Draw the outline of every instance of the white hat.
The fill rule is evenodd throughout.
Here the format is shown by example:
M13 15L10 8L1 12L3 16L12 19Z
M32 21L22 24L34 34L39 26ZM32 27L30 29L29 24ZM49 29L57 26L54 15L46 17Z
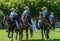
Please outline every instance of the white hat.
M42 8L45 10L47 10L47 8L45 7Z
M54 14L52 11L51 14Z
M24 9L29 9L29 7L27 6L25 6Z
M15 11L15 9L13 8L9 9L12 11Z

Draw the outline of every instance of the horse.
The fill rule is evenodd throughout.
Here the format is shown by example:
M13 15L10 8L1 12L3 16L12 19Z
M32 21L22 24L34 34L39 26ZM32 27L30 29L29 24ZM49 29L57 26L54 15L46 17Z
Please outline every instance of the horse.
M49 40L49 32L50 26L49 28L50 25L47 20L42 16L44 15L40 15L39 17L38 24L39 31L41 28L42 40L44 40L44 34L47 40L48 38Z
M50 21L50 24L53 30L55 30L55 24L56 22L54 18L53 17Z
M31 37L32 39L33 32L32 28L27 19L26 18L26 13L24 16L23 14L21 18L22 20L22 21L20 25L20 41L22 41L23 35L23 30L27 31L26 32L26 41L28 41L28 30L29 28Z
M18 30L14 23L13 24L13 20L11 20L9 16L5 16L4 21L5 21L5 25L8 25L7 30L8 28L8 37L12 39L10 40L13 41L13 33L15 30L16 34L16 38L15 38L17 41ZM10 37L10 32L12 32L11 36Z

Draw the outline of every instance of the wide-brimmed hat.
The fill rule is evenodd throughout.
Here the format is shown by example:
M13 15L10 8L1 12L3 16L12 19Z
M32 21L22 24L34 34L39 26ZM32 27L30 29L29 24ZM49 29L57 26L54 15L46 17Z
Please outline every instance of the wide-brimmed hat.
M54 13L53 12L49 13L53 15Z
M27 6L25 6L24 9L29 9L29 7Z
M13 8L11 8L10 11L17 11Z
M44 10L42 7L41 10Z
M45 10L47 10L47 8L45 7L42 8Z

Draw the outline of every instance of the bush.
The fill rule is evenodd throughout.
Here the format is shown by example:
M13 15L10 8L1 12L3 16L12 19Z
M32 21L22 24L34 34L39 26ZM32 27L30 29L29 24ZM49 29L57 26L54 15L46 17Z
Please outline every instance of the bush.
M4 0L0 1L0 8L6 16L6 13L8 16L10 12L10 8L14 7L15 8L17 13L18 13L19 16L21 16L21 14L22 14L24 10L24 6L26 6L26 5L30 7L31 15L32 16L37 16L39 12L40 10L41 12L41 7L46 6L47 7L49 12L51 12L51 11L55 13L56 15L60 15L59 12L60 14L60 1L58 0L59 1L51 0L46 0L48 1L44 0L46 1L42 0L21 0L23 1L19 0L11 0L5 1L7 0Z

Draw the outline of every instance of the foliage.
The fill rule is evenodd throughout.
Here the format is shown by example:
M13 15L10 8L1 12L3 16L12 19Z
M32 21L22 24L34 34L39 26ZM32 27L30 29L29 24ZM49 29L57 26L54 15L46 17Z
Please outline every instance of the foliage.
M4 14L8 14L8 16L10 12L10 8L14 7L16 10L16 11L19 15L19 16L23 13L24 9L24 5L25 7L26 5L30 7L31 15L33 16L37 16L39 12L40 10L41 12L41 8L45 6L47 7L49 12L53 12L57 15L60 15L59 12L60 14L60 0L0 0L0 9L3 10Z
M3 11L0 10L0 21L4 16L4 15Z

